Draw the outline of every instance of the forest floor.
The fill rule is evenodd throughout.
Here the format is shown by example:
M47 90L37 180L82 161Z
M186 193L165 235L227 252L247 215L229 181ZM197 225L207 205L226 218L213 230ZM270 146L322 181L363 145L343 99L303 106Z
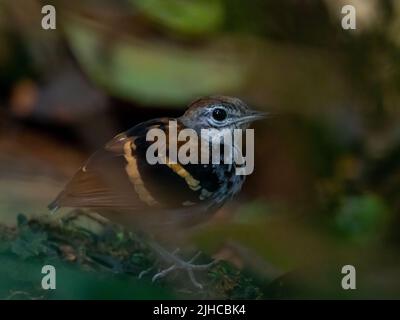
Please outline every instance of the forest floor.
M151 267L157 260L153 252L132 233L128 233L115 226L108 226L99 233L83 227L71 220L57 223L44 219L29 219L19 214L17 227L0 225L0 283L0 299L130 299L181 298L258 299L263 298L263 293L252 277L245 274L228 262L222 261L196 277L204 286L203 291L196 288L189 279L186 273L178 271L156 282L151 281L155 272L150 273L139 279L140 272ZM53 265L56 269L56 290L43 290L41 285L44 275L41 268L45 265ZM204 256L204 263L212 258Z

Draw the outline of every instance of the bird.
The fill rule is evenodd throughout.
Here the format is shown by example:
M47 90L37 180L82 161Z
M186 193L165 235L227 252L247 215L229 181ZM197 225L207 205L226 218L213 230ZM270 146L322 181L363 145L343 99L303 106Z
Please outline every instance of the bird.
M178 234L181 230L207 221L227 202L240 192L246 176L235 174L236 163L224 163L224 153L219 163L184 163L178 158L176 162L167 161L153 164L149 164L147 152L152 143L147 137L150 130L155 129L160 130L168 136L172 131L171 124L175 124L178 133L185 129L189 129L200 136L204 130L211 129L231 132L236 129L247 129L252 121L265 118L266 114L249 108L243 101L234 97L217 95L198 98L190 103L183 115L177 118L166 117L153 119L137 124L130 129L117 135L93 154L87 160L48 207L52 212L56 212L59 208L66 207L91 209L107 219L124 227L147 235ZM178 249L171 253L151 237L146 237L148 242L153 250L165 261L171 264L169 268L162 270L153 276L153 282L178 269L186 270L193 284L197 287L202 288L201 284L195 279L193 271L209 269L216 261L206 264L193 264L199 253L186 262L177 255ZM165 144L166 155L170 154L171 140L167 139ZM198 147L199 153L205 152L204 147ZM186 142L178 141L178 147ZM140 276L144 275L149 270L145 270Z

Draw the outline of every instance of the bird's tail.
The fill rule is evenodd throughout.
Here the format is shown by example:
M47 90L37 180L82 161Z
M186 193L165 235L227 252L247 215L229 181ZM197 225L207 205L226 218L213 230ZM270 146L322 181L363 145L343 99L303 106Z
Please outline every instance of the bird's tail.
M60 207L60 199L62 196L63 192L62 192L46 207L51 211L50 214L55 214L58 210Z

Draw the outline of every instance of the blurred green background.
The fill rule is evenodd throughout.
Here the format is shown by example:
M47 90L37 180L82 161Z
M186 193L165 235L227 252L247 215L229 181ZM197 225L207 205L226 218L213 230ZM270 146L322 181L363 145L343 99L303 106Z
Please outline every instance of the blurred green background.
M210 286L206 297L195 293L193 297L255 298L400 298L400 2L395 0L254 0L250 1L228 0L95 0L74 1L2 0L0 4L0 182L1 264L0 298L42 299L139 298L187 298L187 288L178 290L175 281L158 284L135 279L142 261L128 273L126 268L88 268L79 257L88 257L82 252L101 251L102 261L109 256L121 262L132 261L136 253L148 254L133 247L122 255L117 251L133 244L122 236L122 247L114 240L103 246L101 237L94 240L80 229L94 229L90 222L80 221L78 236L74 228L56 228L45 223L39 227L26 222L17 223L17 216L49 220L46 206L89 155L117 133L151 117L180 115L191 100L203 95L220 94L238 96L254 108L274 113L275 117L255 124L255 171L247 180L239 197L220 211L212 221L191 232L193 246L201 249L209 256L223 258L227 263L207 275ZM60 266L60 291L43 293L39 288L40 267L46 260ZM353 264L357 271L357 290L341 289L342 265ZM57 14L57 30L43 30L41 9L44 4L54 4ZM341 9L344 4L354 4L357 14L357 30L343 30ZM68 232L63 239L74 258L68 258L57 234Z

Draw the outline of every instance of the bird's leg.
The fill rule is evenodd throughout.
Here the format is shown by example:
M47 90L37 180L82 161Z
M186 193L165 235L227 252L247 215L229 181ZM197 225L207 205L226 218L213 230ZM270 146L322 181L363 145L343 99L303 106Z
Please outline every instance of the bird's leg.
M201 252L199 252L188 261L184 261L176 255L177 251L176 250L172 253L169 252L155 242L150 240L149 244L154 251L164 260L169 263L171 263L171 266L159 272L153 276L152 281L156 281L166 276L175 270L181 269L186 271L190 279L195 287L202 289L203 287L196 279L194 275L194 271L206 270L217 263L217 260L212 261L211 263L205 264L194 264L194 261L200 256Z

